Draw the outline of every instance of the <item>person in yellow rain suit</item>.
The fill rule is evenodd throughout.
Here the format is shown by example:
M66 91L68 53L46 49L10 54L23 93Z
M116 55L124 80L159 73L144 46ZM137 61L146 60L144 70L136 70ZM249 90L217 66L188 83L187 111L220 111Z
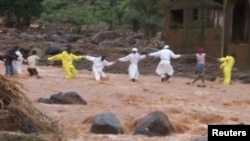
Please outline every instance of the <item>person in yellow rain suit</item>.
M234 65L235 61L235 53L230 54L232 55L228 55L225 57L218 58L218 61L222 62L221 66L220 64L220 67L223 71L223 75L224 79L223 83L227 85L229 85L231 82L232 69Z
M73 48L69 45L67 45L67 50L62 52L62 53L49 57L48 60L53 61L60 61L61 59L63 67L63 68L65 72L65 78L69 79L71 78L75 78L77 74L77 71L74 66L73 63L74 60L79 60L85 57L83 55L81 56L74 55L71 51L71 48Z

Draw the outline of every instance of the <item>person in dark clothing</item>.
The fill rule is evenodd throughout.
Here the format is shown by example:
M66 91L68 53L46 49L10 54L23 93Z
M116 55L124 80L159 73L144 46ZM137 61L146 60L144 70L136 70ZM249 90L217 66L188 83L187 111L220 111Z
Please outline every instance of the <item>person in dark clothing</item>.
M12 62L14 61L12 60L16 60L18 56L15 54L15 52L18 48L19 47L15 46L9 50L6 54L4 58L5 66L5 75L8 76L14 76L14 71Z

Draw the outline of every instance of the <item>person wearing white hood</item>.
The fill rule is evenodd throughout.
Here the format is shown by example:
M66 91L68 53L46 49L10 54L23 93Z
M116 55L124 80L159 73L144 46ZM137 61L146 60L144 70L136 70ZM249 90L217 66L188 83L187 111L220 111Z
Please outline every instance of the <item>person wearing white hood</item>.
M176 59L182 56L180 54L176 54L174 53L170 50L168 45L165 45L162 50L159 50L159 51L148 54L147 56L159 57L160 59L160 61L156 69L156 73L161 76L161 80L162 82L167 81L168 81L171 76L172 76L174 72L173 68L171 64L171 58Z
M107 57L103 56L97 57L87 55L83 57L85 57L85 59L86 59L93 62L92 69L93 74L95 79L98 80L103 79L101 78L106 78L106 74L103 71L104 66L110 66L114 64L116 62L110 62L105 59Z
M117 59L122 62L126 62L129 61L130 63L128 70L129 76L132 82L135 82L138 78L139 77L138 64L140 60L146 58L146 56L145 55L141 55L138 53L138 49L136 48L132 48L132 53L131 53L124 57Z
M15 52L16 56L17 54L17 59L15 60L13 60L12 65L13 63L14 75L18 75L22 74L22 64L24 59L22 53L21 54L20 49L18 46L17 49Z

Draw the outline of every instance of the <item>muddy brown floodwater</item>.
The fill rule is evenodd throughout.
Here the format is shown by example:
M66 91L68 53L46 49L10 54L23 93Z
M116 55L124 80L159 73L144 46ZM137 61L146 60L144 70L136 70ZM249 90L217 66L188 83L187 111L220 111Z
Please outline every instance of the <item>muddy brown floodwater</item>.
M207 124L227 124L250 123L250 89L249 85L243 84L234 84L226 86L218 82L212 82L206 81L206 88L200 88L195 85L187 85L186 82L191 82L190 78L176 77L171 78L170 83L161 83L158 75L140 75L139 81L134 83L129 80L128 75L122 74L106 73L109 79L104 81L99 82L93 79L93 74L89 71L84 69L78 71L78 75L76 79L68 80L64 78L64 73L61 67L43 66L39 66L38 70L42 78L40 79L29 77L26 70L25 64L23 70L24 73L20 78L14 78L23 83L25 88L28 89L27 95L33 102L34 106L47 115L56 119L64 126L64 135L66 140L71 141L153 141L190 141L194 138L207 135ZM172 136L160 137L135 136L133 133L136 120L156 110L163 111L169 118L176 132ZM101 135L90 133L91 122L94 116L103 112L111 112L115 114L121 122L125 130L124 135ZM67 92L74 91L81 95L88 103L87 105L62 105L37 103L38 98L43 97L48 97L59 92ZM4 74L4 67L2 61L0 65L1 74Z

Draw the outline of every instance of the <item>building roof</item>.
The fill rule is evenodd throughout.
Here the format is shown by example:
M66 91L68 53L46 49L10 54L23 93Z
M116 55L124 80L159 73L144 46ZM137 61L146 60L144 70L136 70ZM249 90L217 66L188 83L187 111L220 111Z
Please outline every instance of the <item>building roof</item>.
M223 8L223 5L212 0L176 0L170 5L170 9L173 10L175 10L189 8L197 8L201 7L212 8Z

